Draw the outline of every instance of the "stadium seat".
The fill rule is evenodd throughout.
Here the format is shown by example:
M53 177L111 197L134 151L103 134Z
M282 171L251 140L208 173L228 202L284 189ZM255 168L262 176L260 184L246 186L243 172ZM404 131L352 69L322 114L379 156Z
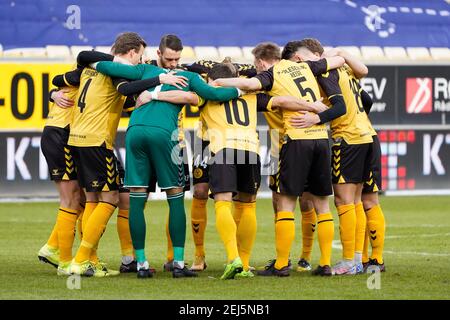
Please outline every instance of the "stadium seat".
M407 50L408 55L411 60L430 60L431 58L430 54L427 48L423 47L409 47L405 50Z
M47 56L46 49L44 48L37 47L35 48L19 48L7 50L4 51L3 54L4 57L13 58L19 57L30 58L46 58Z
M246 46L244 47L242 47L243 57L246 62L252 62L254 58L252 51L254 47Z
M225 57L229 57L233 60L231 61L235 61L239 62L243 60L243 53L241 48L239 47L232 46L228 47L222 46L223 47L218 47L218 50L220 58L222 61Z
M78 55L81 51L89 51L93 49L93 47L91 46L71 46L70 49L71 53L73 58L76 59Z
M185 60L194 61L196 58L195 52L193 48L190 46L184 46L183 49L181 56L182 59Z
M355 46L342 46L338 47L346 51L352 55L358 58L362 58L362 56L361 52L359 48Z
M207 60L212 60L216 61L220 59L219 54L219 53L216 47L210 46L196 46L194 48L197 59L200 60L204 59Z
M435 60L450 60L450 50L449 48L441 47L431 47L430 50L431 57Z
M396 60L403 60L408 59L408 56L405 49L402 47L384 47L384 52L387 59Z
M47 56L50 58L59 58L70 59L72 56L70 50L68 46L60 45L47 45L46 48L47 52Z
M385 56L382 48L377 46L363 46L360 48L362 56L364 60L384 60L385 58Z
M109 54L111 53L111 46L96 46L95 49L97 51Z

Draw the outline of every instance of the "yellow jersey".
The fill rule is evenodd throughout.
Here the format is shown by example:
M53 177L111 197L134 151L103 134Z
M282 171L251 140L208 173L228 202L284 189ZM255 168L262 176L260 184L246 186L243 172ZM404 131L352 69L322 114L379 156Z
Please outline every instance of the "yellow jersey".
M355 94L355 98L357 99L358 106L363 106L361 95L362 90L363 90L360 85L359 80L355 75L353 71L348 65L344 65L343 67L347 73L349 77L352 84L352 89ZM377 133L373 127L369 118L366 112L364 112L365 116L361 119L365 122L369 129L370 133L373 137L377 135Z
M53 103L50 108L45 125L46 126L50 126L62 128L67 128L70 124L72 117L73 108L63 108L59 107L56 103ZM63 87L69 91L64 94L68 99L75 100L78 90L78 86L74 86L68 82L64 73L63 77L64 83L67 85ZM75 63L72 67L73 71L78 67Z
M342 138L349 144L362 144L374 142L368 125L368 119L361 102L359 92L350 78L345 68L342 67L323 74L317 78L320 85L324 92L325 96L324 102L330 106L329 99L338 94L342 94L346 108L345 114L331 121L330 125L332 138L337 139Z
M272 156L278 158L284 139L284 132L283 115L279 108L271 112L264 112L264 116L266 120L269 127L270 133L271 145L270 152Z
M262 90L267 92L272 96L291 96L303 99L310 102L314 102L320 98L320 89L315 77L323 73L327 72L328 68L326 59L322 59L318 61L309 61L299 63L287 60L282 60L276 64L267 71L261 73L255 76L261 82ZM293 140L302 139L328 139L328 132L325 124L318 124L311 127L303 129L293 128L289 121L292 116L302 114L296 111L282 110L284 134Z
M258 153L259 149L259 140L257 132L257 111L270 110L272 102L271 97L265 94L260 93L258 94L248 94L233 100L224 102L208 101L201 111L202 116L207 128L205 138L210 141L209 147L212 153L216 153L225 148L248 151Z
M120 94L116 89L118 86L127 81L119 80L114 81L109 77L91 68L84 68L80 78L80 86L76 99L70 129L70 134L68 144L72 146L84 147L91 146L104 146L112 151L119 122L126 97Z
M63 108L59 107L56 103L53 103L50 108L45 124L45 126L50 126L62 128L66 128L70 125L72 118L73 107L67 108ZM69 87L65 88L69 91L64 94L67 98L75 101L78 91L78 87L69 86Z

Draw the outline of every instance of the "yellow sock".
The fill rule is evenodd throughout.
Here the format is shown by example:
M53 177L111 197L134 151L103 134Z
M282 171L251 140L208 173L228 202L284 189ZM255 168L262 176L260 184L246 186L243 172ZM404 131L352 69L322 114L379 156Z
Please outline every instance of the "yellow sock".
M170 236L169 227L169 215L167 215L166 224L166 229L167 247L167 261L171 261L174 260L174 253L173 244Z
M280 211L277 214L277 220L275 225L276 247L277 256L275 266L275 268L279 270L288 265L289 256L292 243L295 237L295 225L294 212Z
M351 261L354 257L355 247L355 239L356 221L355 204L345 204L337 207L339 218L340 236L343 248L343 258Z
M82 223L81 230L83 230L85 229L90 216L97 206L98 204L98 202L86 202L85 207L82 218Z
M237 227L238 227L240 222L243 210L243 205L244 203L240 201L233 201L234 208L233 213L233 218L235 222Z
M191 225L193 238L195 246L195 256L205 256L204 243L205 231L207 223L207 210L206 206L207 202L207 199L198 199L194 197L192 200L191 211Z
M237 200L233 200L233 209L234 209L232 213L234 221L235 221L237 229L239 228L240 221L242 216L243 208L243 204L242 202ZM240 244L238 240L237 243L239 253L240 251L240 247L239 249Z
M76 232L79 240L81 241L82 237L82 221L84 213L85 208L83 205L82 208L78 215L76 226Z
M323 213L318 215L317 229L318 235L319 244L321 252L321 255L319 264L320 266L331 265L331 261L332 243L334 236L334 224L332 215L329 211L329 213Z
M311 254L313 245L314 237L314 233L316 228L317 218L315 209L314 208L309 211L301 212L302 237L302 252L300 258L302 258L309 262L311 261Z
M83 239L81 243L77 253L75 257L75 260L78 264L87 260L92 259L91 254L92 249L96 247L99 240L105 229L108 222L116 207L116 206L110 204L105 202L99 202L97 206L91 215L88 221L86 226L83 228L84 232Z
M47 246L52 247L50 248L56 249L59 247L58 242L57 221L52 230L51 234L48 239L47 242Z
M251 253L254 243L256 236L257 227L256 208L256 202L246 203L240 203L242 210L239 224L237 228L237 234L238 252L243 264L244 270L248 272L249 266Z
M362 262L365 263L369 262L369 252L368 254L370 240L369 239L369 230L367 225L366 224L366 229L365 234L363 251L362 258Z
M216 201L215 204L216 222L216 226L217 230L226 249L228 262L230 262L239 256L237 246L237 241L236 237L237 229L231 213L232 209L232 201Z
M61 262L70 262L72 259L72 250L75 234L75 229L76 223L78 216L78 211L66 208L59 208L57 220L58 237L59 251L60 249L59 257Z
M371 259L376 259L379 264L383 263L383 254L385 234L385 218L380 205L376 205L370 209L366 212L367 216L367 223L369 231L369 235L372 249Z
M122 256L129 256L134 257L134 251L132 241L129 224L129 209L119 209L117 217L117 230L120 242Z
M366 215L363 206L362 202L361 202L355 205L356 220L355 237L355 253L362 254L364 246L365 233L366 229Z

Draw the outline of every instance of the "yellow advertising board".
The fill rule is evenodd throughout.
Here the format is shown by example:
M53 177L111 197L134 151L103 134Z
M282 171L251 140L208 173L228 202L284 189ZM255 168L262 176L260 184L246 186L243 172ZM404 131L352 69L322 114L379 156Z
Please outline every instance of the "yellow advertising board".
M60 63L30 62L28 63L0 62L0 130L4 131L25 130L41 130L45 123L49 110L53 104L49 100L49 91L54 87L51 82L54 76L68 71L72 68L72 63ZM198 113L193 113L188 108L185 112L184 129L193 128L198 119ZM128 118L125 117L120 120L119 128L124 129L128 126Z

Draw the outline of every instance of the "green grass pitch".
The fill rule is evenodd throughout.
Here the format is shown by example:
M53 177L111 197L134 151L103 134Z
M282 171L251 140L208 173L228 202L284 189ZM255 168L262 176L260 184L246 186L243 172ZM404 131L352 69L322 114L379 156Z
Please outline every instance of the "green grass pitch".
M327 278L313 277L307 273L292 272L289 278L259 278L222 281L218 280L224 268L225 257L224 248L216 231L212 201L208 205L208 226L206 232L206 249L208 268L195 279L173 279L171 273L161 272L166 253L165 222L168 210L166 201L152 201L147 204L146 212L147 230L147 254L151 265L157 269L157 274L153 279L138 280L134 273L111 278L82 278L80 290L68 290L65 277L57 277L55 268L38 262L37 251L45 242L54 224L57 207L57 203L0 203L1 260L0 267L0 299L205 299L410 299L450 299L450 197L382 197L382 204L387 223L385 250L385 260L387 271L381 275L381 288L369 290L367 286L368 275L344 276ZM265 199L257 201L258 231L251 264L255 266L262 266L275 255L273 214L270 200ZM99 255L112 268L117 269L120 263L120 249L116 229L116 214L114 214L100 243ZM297 262L301 244L301 233L299 213L297 208L296 223L296 238L291 255L293 263ZM186 245L186 261L191 264L194 251L191 231L188 227ZM318 265L319 249L316 240L313 250L313 266ZM337 247L333 250L332 261L336 262L341 257L341 250ZM334 239L338 239L338 220L333 206L336 229ZM186 210L189 217L190 201L186 201Z

